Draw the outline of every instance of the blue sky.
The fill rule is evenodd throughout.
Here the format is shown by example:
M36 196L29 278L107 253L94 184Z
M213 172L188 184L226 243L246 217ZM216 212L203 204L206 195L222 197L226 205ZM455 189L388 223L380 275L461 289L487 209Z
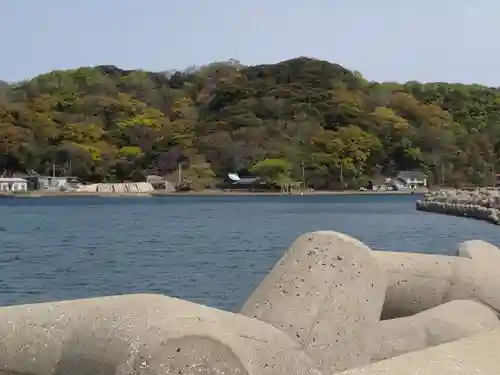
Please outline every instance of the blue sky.
M271 63L299 56L314 57L338 63L350 69L359 70L367 79L382 81L455 81L500 86L498 39L500 35L500 1L496 0L376 0L181 0L38 0L0 0L0 32L1 38L0 79L10 81L26 79L47 71L93 65L108 64L127 69L138 68L155 71L177 69L233 58L245 64Z

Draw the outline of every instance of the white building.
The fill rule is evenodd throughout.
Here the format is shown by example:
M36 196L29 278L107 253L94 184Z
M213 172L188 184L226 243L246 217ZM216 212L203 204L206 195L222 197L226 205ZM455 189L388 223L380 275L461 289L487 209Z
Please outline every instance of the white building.
M26 179L20 178L7 178L3 177L1 178L0 179L0 192L24 192L28 190L28 184Z
M418 171L402 171L398 173L396 178L402 186L412 189L423 188L427 187L428 182L427 179L428 178L426 174L422 172Z

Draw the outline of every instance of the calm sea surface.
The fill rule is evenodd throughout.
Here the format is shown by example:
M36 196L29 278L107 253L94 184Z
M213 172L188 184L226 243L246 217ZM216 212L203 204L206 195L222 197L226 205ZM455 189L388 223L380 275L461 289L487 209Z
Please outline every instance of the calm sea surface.
M96 296L144 292L162 293L230 310L237 309L298 235L309 231L330 229L351 234L376 249L452 254L460 241L477 238L500 244L500 227L479 221L414 211L415 196L385 196L203 197L162 197L112 198L54 197L31 199L0 199L0 305L5 305Z

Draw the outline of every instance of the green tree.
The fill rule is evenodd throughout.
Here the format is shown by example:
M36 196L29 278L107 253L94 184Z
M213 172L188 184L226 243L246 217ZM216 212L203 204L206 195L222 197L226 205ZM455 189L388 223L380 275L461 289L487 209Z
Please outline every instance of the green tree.
M292 166L289 162L283 159L266 159L259 162L253 166L250 170L251 173L261 178L265 181L272 184L280 185L290 181Z

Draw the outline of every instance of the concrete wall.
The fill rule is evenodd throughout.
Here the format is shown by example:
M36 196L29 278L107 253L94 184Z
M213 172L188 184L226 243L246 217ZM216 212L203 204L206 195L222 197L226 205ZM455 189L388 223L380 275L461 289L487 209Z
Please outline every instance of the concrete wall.
M78 190L82 192L110 193L149 193L155 191L151 183L145 182L139 182L137 183L103 183L86 185L82 185Z
M19 181L15 182L0 182L0 191L3 192L25 192L28 190L27 183L26 181Z

